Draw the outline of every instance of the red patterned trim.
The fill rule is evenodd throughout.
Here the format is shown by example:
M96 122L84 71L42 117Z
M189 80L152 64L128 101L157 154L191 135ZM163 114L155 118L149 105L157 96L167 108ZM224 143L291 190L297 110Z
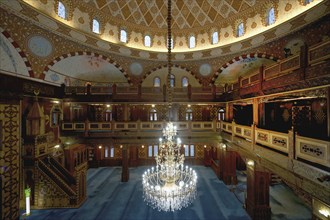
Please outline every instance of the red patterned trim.
M11 43L19 54L23 60L27 68L29 75L29 76L34 78L34 73L31 67L31 65L24 51L20 48L18 43L13 40L8 32L4 30L4 31L1 32Z

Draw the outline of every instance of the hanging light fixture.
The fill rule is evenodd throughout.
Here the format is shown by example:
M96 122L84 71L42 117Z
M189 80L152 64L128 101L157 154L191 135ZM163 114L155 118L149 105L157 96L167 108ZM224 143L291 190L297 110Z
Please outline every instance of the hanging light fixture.
M177 128L170 121L163 131L163 138L159 138L159 152L156 158L156 166L149 169L142 175L143 193L144 201L152 207L160 211L176 211L188 206L196 198L197 192L197 175L195 171L187 166L184 166L184 156L181 152L182 147L180 138L177 138ZM168 61L167 96L168 107L171 108L172 94L170 82L171 66L171 0L169 0L168 3Z

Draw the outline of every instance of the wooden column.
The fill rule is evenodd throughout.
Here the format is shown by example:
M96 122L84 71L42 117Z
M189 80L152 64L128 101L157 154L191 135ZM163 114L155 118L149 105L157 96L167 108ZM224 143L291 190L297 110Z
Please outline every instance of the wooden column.
M128 182L129 178L129 157L128 153L129 153L127 146L123 146L122 149L122 176L121 181L124 182Z
M259 119L258 106L259 108L258 100L259 99L255 98L253 100L253 123L258 126L259 124Z
M211 159L212 157L211 152L212 152L211 148L210 148L206 146L205 148L204 146L204 165L206 166L210 166L211 164Z
M246 170L246 166L245 162L239 154L239 153L236 152L236 169L239 170Z
M129 155L130 155L129 160L129 162L130 166L134 167L138 166L138 147L136 146L130 146Z
M269 193L270 173L261 169L257 169L255 162L250 160L247 163L247 192L246 205L246 209L251 218L255 220L271 220L271 209L269 205Z
M236 167L236 152L229 150L225 148L221 148L220 159L220 177L226 185L235 185L237 184Z

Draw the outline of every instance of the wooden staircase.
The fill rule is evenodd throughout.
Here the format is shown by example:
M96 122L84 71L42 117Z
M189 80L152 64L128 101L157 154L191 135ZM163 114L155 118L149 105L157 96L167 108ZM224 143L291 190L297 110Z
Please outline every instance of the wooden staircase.
M34 193L34 204L33 208L39 209L52 208L74 208L78 207L82 204L85 199L86 195L86 181L87 163L81 164L78 172L76 172L74 176L68 171L59 163L52 156L41 158L36 160L35 173L36 183Z

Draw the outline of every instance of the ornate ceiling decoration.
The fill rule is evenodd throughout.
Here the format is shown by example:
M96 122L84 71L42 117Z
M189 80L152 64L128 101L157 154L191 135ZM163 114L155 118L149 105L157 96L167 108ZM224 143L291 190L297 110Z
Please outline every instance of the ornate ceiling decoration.
M301 0L204 0L173 0L173 21L172 28L174 42L173 59L178 61L183 60L200 59L230 54L258 46L294 31L314 21L325 14L326 7L322 7L327 1L323 0L313 1L307 5L301 4ZM10 1L6 0L4 4L25 16L30 18L51 30L68 36L102 50L111 51L128 56L139 57L145 59L166 59L166 20L167 6L163 0L83 0L79 1L67 0L62 0L69 8L68 20L61 19L56 13L56 6L59 0L34 0ZM275 7L276 22L272 25L266 25L264 19L270 7ZM237 21L243 21L245 33L240 37L236 36ZM119 31L124 28L128 34L128 43L121 43L119 39ZM100 34L93 33L91 29L94 18L100 21ZM189 38L192 34L196 37L196 48L189 48ZM144 46L144 35L149 35L151 39L151 47ZM214 31L218 32L219 43L212 44L212 35Z
M199 27L203 27L217 23L222 22L227 19L245 11L250 11L254 10L256 6L264 3L264 0L244 0L240 1L230 0L178 0L173 1L172 16L173 21L172 24L172 30L179 29L189 29ZM90 0L89 3L90 7L94 6L101 12L107 15L111 15L117 22L126 24L127 22L133 25L140 25L143 27L163 29L166 31L167 25L166 19L167 17L167 8L166 1L160 0L150 0L146 1L138 0L127 0L123 1L111 0Z

